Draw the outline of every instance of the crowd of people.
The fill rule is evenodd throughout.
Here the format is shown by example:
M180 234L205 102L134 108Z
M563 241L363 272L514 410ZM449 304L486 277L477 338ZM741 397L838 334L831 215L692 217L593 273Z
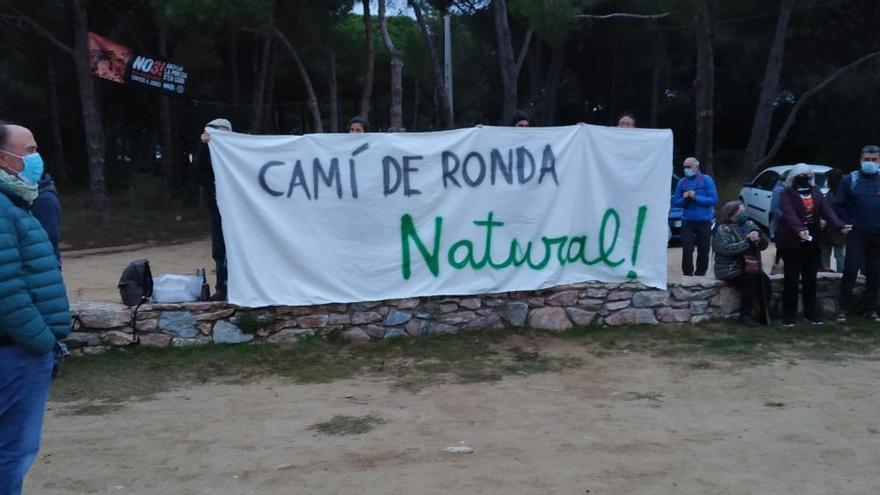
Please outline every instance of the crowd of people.
M813 171L807 164L798 164L785 172L773 191L769 237L746 213L741 201L731 201L721 206L719 223L714 232L711 228L718 200L717 191L711 177L700 172L698 159L688 157L683 164L685 176L677 183L671 205L682 208L682 272L684 276L704 276L708 270L710 239L715 256L715 277L735 285L741 293L739 322L748 326L758 326L752 314L755 299L759 299L759 321L770 323L769 307L770 281L763 267L761 252L769 247L771 239L777 248L776 260L783 262L782 325L787 327L795 325L800 298L805 322L815 325L824 324L817 303L817 273L830 271L831 253L835 258L837 270L843 273L838 299L839 311L834 320L845 324L853 308L853 290L859 273L865 275L864 315L878 323L877 300L880 275L880 147L871 145L861 149L859 169L847 175L836 169L829 171L826 177L829 190L826 196L816 185ZM696 268L693 259L694 247L697 251Z

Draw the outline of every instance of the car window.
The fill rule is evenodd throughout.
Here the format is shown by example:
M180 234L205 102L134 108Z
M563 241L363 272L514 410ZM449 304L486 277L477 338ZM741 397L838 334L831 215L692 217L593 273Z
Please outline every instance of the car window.
M773 189L778 181L779 175L774 171L767 171L762 174L755 180L753 185L758 188L769 191Z
M818 172L814 174L814 180L817 187L822 188L826 187L826 180L825 173L823 172Z

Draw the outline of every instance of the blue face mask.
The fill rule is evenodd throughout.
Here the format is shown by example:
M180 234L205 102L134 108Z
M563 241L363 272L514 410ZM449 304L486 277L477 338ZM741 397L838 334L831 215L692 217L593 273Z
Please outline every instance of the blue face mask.
M4 150L2 150L21 159L23 164L23 169L18 174L19 178L30 184L38 184L44 171L44 165L43 160L40 154L36 152L23 156Z
M691 168L685 168L684 171L684 175L687 177L692 177L695 175L695 171Z
M861 164L861 172L868 174L876 174L880 168L877 163L873 162L863 161Z

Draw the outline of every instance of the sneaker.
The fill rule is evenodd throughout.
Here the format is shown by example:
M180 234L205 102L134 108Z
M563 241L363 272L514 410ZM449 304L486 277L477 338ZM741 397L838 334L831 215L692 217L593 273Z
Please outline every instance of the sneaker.
M783 319L782 322L782 326L785 327L792 327L794 326L794 322L790 319Z
M805 320L812 325L816 326L820 326L824 324L822 320L818 318L812 317L805 317Z
M877 311L870 311L866 314L866 318L867 318L876 322L880 322L880 316Z
M739 323L745 326L755 328L753 327L757 327L760 325L750 316L741 316L737 319Z
M846 324L847 320L847 318L846 313L840 312L842 313L838 313L835 319L836 324L842 324L840 325Z

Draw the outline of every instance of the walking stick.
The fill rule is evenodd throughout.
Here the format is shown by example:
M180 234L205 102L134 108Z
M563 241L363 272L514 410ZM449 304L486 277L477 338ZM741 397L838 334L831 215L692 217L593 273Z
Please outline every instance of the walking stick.
M759 273L758 272L759 280L759 295L760 295L763 308L763 316L764 322L768 327L770 324L770 303L769 296L767 293L767 289L763 283L763 279L765 275L763 268L763 261L761 251L758 245L760 241L753 241L757 254Z

